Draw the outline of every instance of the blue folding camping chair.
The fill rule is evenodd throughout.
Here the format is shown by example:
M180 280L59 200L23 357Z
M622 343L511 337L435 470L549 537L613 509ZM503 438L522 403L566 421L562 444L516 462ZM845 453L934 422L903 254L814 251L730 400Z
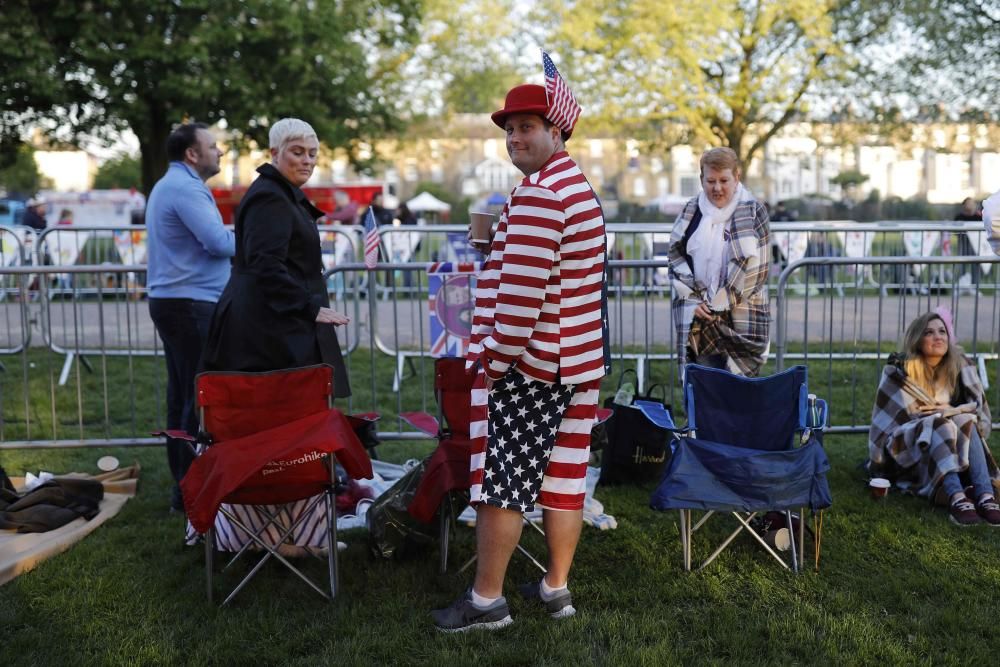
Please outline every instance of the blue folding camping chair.
M663 479L650 498L653 510L679 510L684 569L691 571L692 536L715 513L730 512L740 524L698 568L709 565L744 529L788 570L789 564L756 529L759 514L782 512L791 552L791 569L797 572L803 567L805 506L813 510L816 566L818 570L823 510L832 504L826 473L830 466L822 445L822 432L827 422L827 404L809 394L806 366L796 366L766 378L745 378L722 370L695 365L686 366L683 390L689 424L673 444L673 453ZM707 512L693 524L693 510ZM792 510L799 510L798 526L793 520Z

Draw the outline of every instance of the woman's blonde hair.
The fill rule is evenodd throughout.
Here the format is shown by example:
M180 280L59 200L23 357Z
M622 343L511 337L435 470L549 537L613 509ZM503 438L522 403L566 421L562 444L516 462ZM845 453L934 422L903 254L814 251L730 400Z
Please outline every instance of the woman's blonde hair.
M932 321L937 320L945 324L940 314L933 312L928 312L914 319L906 330L903 341L903 351L906 356L906 371L908 376L932 396L941 388L947 389L949 396L954 395L962 366L963 350L955 344L949 332L947 352L936 367L931 367L925 360L921 351L921 342L926 328Z
M700 171L703 176L706 167L721 171L730 168L735 176L739 176L741 172L741 165L737 154L733 149L726 147L717 147L709 150L704 153L700 160Z
M295 118L283 118L273 124L269 131L269 148L276 149L280 153L288 143L297 139L318 138L314 130L310 124L302 120Z

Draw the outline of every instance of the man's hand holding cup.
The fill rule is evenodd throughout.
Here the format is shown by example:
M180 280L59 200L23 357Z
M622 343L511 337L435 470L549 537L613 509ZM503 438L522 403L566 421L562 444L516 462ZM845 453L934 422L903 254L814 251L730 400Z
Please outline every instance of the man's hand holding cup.
M493 224L496 216L494 214L485 212L470 212L470 229L468 235L468 241L470 245L478 251L488 255L493 238Z

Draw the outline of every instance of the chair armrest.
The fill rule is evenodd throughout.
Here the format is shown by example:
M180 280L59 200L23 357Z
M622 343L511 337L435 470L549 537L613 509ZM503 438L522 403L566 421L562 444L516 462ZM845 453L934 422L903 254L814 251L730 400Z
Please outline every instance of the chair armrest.
M380 418L380 414L376 412L369 412L367 413L361 413L345 415L347 421L354 432L358 439L367 450L372 450L381 443L377 436L377 431L376 424Z
M439 424L437 419L433 416L425 412L416 411L418 412L404 412L399 414L400 418L418 430L430 436L437 436L439 432Z

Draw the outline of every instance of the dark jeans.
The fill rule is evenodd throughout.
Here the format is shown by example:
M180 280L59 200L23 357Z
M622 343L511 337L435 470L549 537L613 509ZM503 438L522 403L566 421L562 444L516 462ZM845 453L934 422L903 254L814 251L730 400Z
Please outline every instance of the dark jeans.
M167 381L167 429L182 429L195 436L198 431L198 419L195 403L194 379L199 367L201 355L207 338L211 318L215 307L215 303L188 299L150 298L148 302L151 318L163 343L168 374ZM176 483L182 479L194 458L190 444L182 440L167 438L167 456L171 473Z

